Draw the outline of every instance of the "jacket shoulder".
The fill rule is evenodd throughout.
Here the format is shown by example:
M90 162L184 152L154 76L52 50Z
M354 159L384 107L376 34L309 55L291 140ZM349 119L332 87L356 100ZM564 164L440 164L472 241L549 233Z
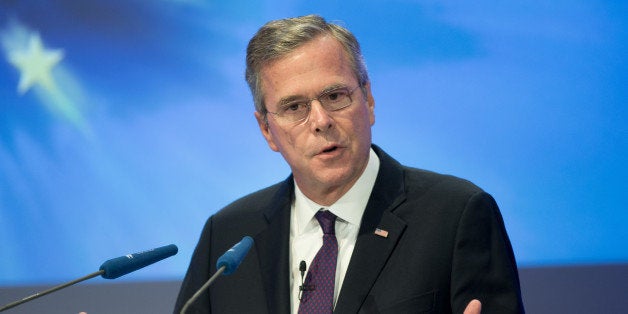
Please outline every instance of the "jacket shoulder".
M291 197L292 183L292 178L286 180L275 184L244 196L232 202L214 214L210 219L224 223L234 223L241 224L246 221L267 215L272 215L275 211L280 209L280 204L288 203Z

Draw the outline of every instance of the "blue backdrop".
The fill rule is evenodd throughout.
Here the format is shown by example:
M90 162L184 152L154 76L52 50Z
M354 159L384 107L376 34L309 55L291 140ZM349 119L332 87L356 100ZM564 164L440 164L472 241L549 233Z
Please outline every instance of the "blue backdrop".
M249 39L261 25L271 19L315 13L347 26L360 39L369 69L376 103L375 142L405 164L468 178L494 195L500 205L520 266L613 263L628 263L628 165L628 62L628 7L624 1L529 1L516 3L486 0L463 3L455 1L267 1L252 3L248 1L26 0L0 3L0 286L64 281L95 271L105 259L175 242L181 250L177 256L128 276L126 280L182 279L205 218L236 198L286 178L290 171L279 155L269 150L256 126L251 98L243 78L245 49Z

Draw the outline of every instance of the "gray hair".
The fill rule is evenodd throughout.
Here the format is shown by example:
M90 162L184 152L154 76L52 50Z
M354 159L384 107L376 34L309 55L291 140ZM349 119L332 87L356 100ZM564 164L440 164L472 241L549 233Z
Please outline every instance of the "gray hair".
M308 15L300 17L271 21L262 26L249 42L247 49L245 78L252 93L256 111L266 116L267 110L263 101L264 97L261 85L260 72L264 66L292 52L301 46L322 35L331 35L342 45L350 60L353 71L362 89L369 81L365 63L361 53L360 46L354 35L347 29L337 24L329 23L323 18L317 15Z

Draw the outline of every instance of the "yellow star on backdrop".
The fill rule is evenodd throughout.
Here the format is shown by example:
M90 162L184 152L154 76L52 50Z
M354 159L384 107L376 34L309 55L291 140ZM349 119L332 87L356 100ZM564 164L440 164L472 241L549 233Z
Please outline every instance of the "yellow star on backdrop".
M45 49L38 34L32 34L29 39L28 45L24 50L14 51L9 54L9 62L17 68L20 72L20 80L18 84L18 94L24 94L34 85L38 84L46 90L50 92L56 88L51 72L54 67L63 59L63 52L60 50L51 50Z

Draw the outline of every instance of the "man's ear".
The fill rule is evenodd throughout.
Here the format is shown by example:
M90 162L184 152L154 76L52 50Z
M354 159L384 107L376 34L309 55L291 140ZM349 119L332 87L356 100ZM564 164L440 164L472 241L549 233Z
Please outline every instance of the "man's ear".
M375 101L371 91L370 83L366 83L364 86L364 90L366 91L366 95L364 95L366 99L367 104L367 108L369 111L370 122L371 126L374 125L375 121L374 106L375 108Z
M271 132L269 124L265 115L263 115L257 111L256 110L254 114L261 132L271 150L277 152L279 151L277 146L274 142L272 133Z

